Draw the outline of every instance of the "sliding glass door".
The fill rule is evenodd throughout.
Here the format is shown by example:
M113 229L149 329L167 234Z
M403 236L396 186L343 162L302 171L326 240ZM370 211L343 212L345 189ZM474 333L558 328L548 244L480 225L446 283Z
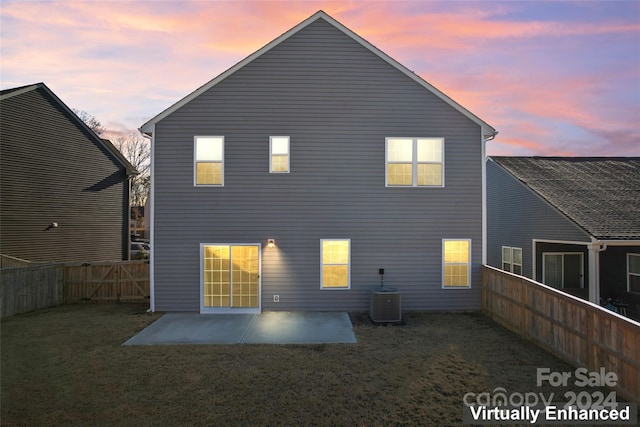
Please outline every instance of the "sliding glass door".
M202 244L202 254L202 311L211 312L239 309L249 309L258 310L260 305L260 245L230 244Z

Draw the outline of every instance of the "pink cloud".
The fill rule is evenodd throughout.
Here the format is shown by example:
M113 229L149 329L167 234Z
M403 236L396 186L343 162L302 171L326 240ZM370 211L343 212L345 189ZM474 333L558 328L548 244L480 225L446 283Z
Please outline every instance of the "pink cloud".
M628 67L613 67L601 70L577 69L555 44L576 43L581 46L603 37L636 37L640 31L638 20L603 19L598 21L510 20L510 13L522 7L519 3L492 3L490 8L480 3L317 1L293 2L138 2L9 2L2 5L2 62L3 88L44 80L68 105L88 111L120 132L131 130L320 9L322 9L501 131L493 146L501 149L528 150L539 154L561 149L548 142L561 140L567 149L585 150L574 142L589 135L592 150L608 150L616 142L630 153L640 154L632 142L637 134L638 102L613 96L624 92L623 84L639 86L638 51L631 55ZM594 59L609 57L594 44ZM568 128L578 130L576 135L566 133Z

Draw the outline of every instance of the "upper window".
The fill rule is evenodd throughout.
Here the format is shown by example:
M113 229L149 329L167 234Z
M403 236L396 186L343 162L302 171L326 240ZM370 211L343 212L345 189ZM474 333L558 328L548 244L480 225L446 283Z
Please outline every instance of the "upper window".
M423 187L442 187L444 183L444 138L401 138L391 137L386 139L386 186Z
M224 136L196 136L194 139L194 184L198 185L224 186Z
M471 256L470 249L471 240L451 240L445 239L443 242L443 288L467 288L471 286L470 276L471 266Z
M290 145L290 136L270 136L270 173L289 173L290 171L289 151Z
M522 274L522 250L521 248L502 246L502 269L520 275Z
M324 239L321 242L321 288L326 289L348 289L350 286L350 240Z
M640 254L635 254L627 253L627 260L628 292L640 293Z

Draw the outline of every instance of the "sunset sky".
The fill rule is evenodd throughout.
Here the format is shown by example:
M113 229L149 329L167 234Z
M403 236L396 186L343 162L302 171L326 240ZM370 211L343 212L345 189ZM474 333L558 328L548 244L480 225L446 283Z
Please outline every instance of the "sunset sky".
M324 11L467 108L501 132L486 148L489 155L640 156L640 1L533 2L457 1L136 1L4 1L0 2L1 54L1 89L44 81L68 106L91 113L107 127L109 138L136 131L140 125L320 9Z

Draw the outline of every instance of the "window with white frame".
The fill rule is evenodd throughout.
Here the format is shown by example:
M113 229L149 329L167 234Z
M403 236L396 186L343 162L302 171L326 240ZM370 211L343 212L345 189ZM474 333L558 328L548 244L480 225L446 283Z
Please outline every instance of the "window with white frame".
M627 274L628 292L636 293L640 293L640 254L627 253Z
M194 136L194 185L201 186L224 186L224 136Z
M289 152L290 148L290 136L270 136L270 173L290 173L290 156Z
M443 239L443 288L469 288L471 285L471 239Z
M350 289L350 239L321 239L321 289Z
M520 275L522 274L522 249L515 247L502 246L502 269Z
M511 271L512 264L511 253L511 247L503 246L502 247L502 269L505 271Z
M514 248L516 247L512 248L512 259L513 263L512 268L512 272L519 275L522 275L522 249L520 248Z
M421 138L387 137L386 142L386 186L391 187L444 187L444 138Z

